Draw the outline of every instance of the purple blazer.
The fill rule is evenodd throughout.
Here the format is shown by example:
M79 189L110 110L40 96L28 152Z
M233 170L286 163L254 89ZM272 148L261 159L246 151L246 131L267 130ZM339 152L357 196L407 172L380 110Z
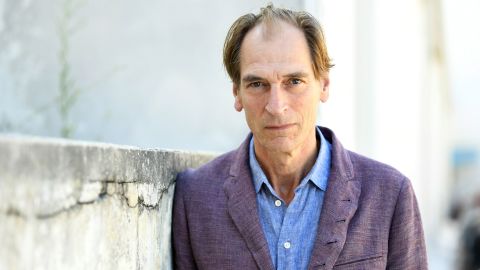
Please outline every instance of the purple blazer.
M318 229L308 269L416 269L427 269L426 249L420 215L413 189L409 180L393 168L344 149L331 130L324 128L320 129L332 146L332 163L328 186L326 191ZM196 170L188 170L179 174L177 178L173 208L173 240L174 262L176 269L273 269L267 243L259 219L254 188L248 160L250 134L237 150L224 154Z

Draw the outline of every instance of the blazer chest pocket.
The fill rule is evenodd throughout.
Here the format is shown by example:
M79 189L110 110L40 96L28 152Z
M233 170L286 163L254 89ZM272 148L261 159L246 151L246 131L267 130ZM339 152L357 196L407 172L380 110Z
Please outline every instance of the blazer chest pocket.
M340 262L334 265L333 269L338 270L368 270L385 269L386 265L385 266L385 261L382 255L372 255L374 256L369 256L362 258L355 259L350 261L346 261Z

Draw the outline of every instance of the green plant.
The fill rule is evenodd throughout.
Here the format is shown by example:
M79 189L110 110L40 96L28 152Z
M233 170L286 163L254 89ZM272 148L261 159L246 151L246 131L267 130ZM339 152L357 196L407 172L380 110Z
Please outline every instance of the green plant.
M77 86L71 72L71 65L69 61L70 47L70 40L77 28L74 28L72 24L74 15L81 2L78 0L63 0L60 20L58 24L58 33L60 44L59 55L60 73L59 71L58 82L59 94L56 100L60 118L60 136L67 138L72 138L74 131L74 126L71 121L70 117L72 108L74 107L82 90Z

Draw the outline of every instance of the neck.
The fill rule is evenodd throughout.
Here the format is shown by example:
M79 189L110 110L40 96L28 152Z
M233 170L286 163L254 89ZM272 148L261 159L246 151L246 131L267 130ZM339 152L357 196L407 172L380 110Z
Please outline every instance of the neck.
M300 182L312 168L316 160L320 144L316 138L316 130L300 146L288 152L270 151L258 145L256 140L254 140L255 151L256 157L259 163L276 193L288 204L293 200L295 193L295 189L300 183Z

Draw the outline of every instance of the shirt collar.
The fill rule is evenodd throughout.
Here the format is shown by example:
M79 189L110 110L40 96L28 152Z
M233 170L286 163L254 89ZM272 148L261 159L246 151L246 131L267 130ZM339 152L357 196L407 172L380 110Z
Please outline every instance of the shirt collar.
M317 157L316 161L312 168L302 181L300 183L299 187L305 185L309 180L316 186L322 190L326 192L327 185L331 162L331 145L324 137L322 133L318 127L316 127L316 132L320 139L320 148ZM265 174L261 168L257 160L255 155L254 144L254 137L252 136L249 147L249 162L255 189L255 190L258 193L264 183L273 193L273 189L270 184Z

